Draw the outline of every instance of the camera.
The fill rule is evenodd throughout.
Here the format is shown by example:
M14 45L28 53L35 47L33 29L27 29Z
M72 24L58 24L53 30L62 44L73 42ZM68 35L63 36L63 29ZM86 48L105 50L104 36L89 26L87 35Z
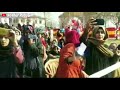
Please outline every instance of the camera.
M0 28L0 36L9 36L10 35L9 30L9 29L4 28Z
M98 22L94 25L104 25L104 19L97 19L93 22Z

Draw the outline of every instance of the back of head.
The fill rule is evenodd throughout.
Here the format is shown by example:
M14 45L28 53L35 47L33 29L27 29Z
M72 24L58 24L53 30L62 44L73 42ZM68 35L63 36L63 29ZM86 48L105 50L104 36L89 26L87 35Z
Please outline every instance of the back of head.
M66 44L68 43L72 43L76 46L74 47L78 47L80 45L80 41L79 40L80 36L78 32L75 30L71 30L73 31L70 31L65 34L65 40Z
M65 45L62 49L60 53L60 56L63 57L69 56L73 56L73 55L75 51L75 47L73 43L69 43Z

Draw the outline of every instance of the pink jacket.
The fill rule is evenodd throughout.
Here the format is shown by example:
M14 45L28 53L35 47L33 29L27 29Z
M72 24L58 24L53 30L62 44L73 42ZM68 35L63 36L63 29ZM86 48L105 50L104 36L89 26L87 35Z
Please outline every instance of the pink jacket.
M24 59L24 56L21 48L19 47L15 48L14 47L14 52L13 53L16 59L16 62L20 64L23 63Z

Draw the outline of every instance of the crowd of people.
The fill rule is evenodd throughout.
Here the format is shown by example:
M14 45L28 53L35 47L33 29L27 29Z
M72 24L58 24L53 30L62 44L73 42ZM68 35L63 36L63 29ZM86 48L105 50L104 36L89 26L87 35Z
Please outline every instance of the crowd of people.
M51 28L47 28L44 30L39 29L41 28L36 28L28 23L26 24L28 25L22 25L22 27L19 23L18 26L13 26L15 25L10 26L6 23L7 24L0 24L0 32L5 31L9 32L7 33L0 33L0 78L47 78L46 75L45 66L46 62L47 62L52 59L59 59L59 64L54 78L88 78L89 76L90 75L108 67L120 61L120 46L115 43L111 43L109 47L104 44L108 38L108 34L107 31L104 26L98 25L97 26L94 18L90 18L88 22L87 23L85 28L83 28L82 24L79 19L76 19L72 18L66 27L65 26L63 31L63 29L61 29L57 32L55 36L53 34L53 29ZM120 77L120 70L116 68L116 70L102 77L103 78L109 78ZM87 47L83 55L78 54L78 47L82 44L80 43L84 43Z

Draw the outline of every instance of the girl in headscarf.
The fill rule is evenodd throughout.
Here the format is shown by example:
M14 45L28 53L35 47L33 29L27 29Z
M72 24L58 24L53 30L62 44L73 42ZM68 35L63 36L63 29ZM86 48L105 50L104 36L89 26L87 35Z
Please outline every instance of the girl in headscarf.
M49 54L49 58L54 58L54 59L59 57L60 49L62 49L58 46L58 42L56 38L54 38L52 42L51 42Z
M105 40L108 38L108 34L105 28L105 27L97 25L92 25L96 22L92 22L94 21L94 19L90 19L90 22L88 22L87 27L82 37L83 40L80 41L83 41L87 46L87 48L85 52L86 61L86 65L85 69L86 73L88 73L90 75L97 72L110 66L110 57L113 57L114 55L114 53L107 48L104 47ZM88 33L92 30L92 34L91 37L87 37ZM111 73L104 76L105 77L111 77Z
M87 75L83 70L82 59L79 60L78 57L75 56L75 45L73 43L69 43L63 47L60 52L60 56L58 70L57 68L56 78L82 78L89 77Z
M24 68L24 72L23 70L24 76L24 77L33 78L44 78L46 77L45 73L44 64L42 56L43 56L43 51L42 53L43 49L42 44L38 39L37 35L34 34L33 30L32 30L29 28L31 27L27 28L25 35L23 47L25 57Z
M17 78L17 74L16 69L17 71L16 64L16 63L19 64L23 63L24 59L24 58L20 45L18 44L16 35L14 31L12 30L7 29L3 28L0 28L1 33L3 30L4 32L2 35L0 32L0 78ZM6 32L8 33L5 33Z
M80 34L76 31L78 30L74 29L70 30L70 28L67 28L65 32L65 45L60 51L60 56L58 69L56 74L56 78L85 78L89 76L85 73L83 68L84 66L83 62L83 58L80 56L76 55L76 49L80 44L79 40L80 36Z

